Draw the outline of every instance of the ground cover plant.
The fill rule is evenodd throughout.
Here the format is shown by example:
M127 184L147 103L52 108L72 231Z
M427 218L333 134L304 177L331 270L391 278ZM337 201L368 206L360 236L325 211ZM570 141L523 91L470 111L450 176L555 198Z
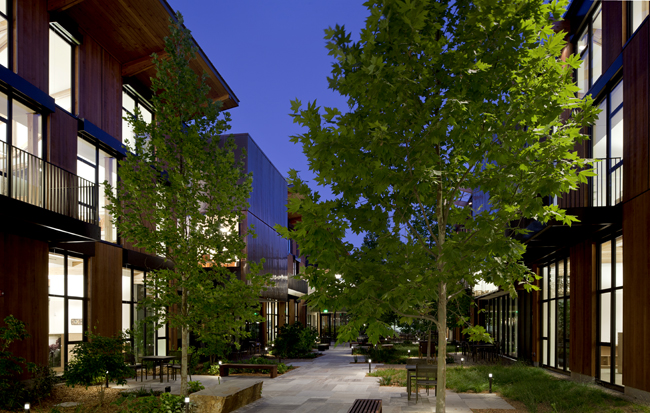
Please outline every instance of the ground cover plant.
M633 404L625 400L608 394L594 386L554 377L542 369L518 364L510 366L496 365L484 365L461 368L457 367L448 369L447 382L447 388L459 393L482 393L487 392L489 387L488 374L493 373L493 392L498 393L507 399L522 402L528 411L534 413L540 411L588 413L613 412L650 412L650 408ZM406 369L378 369L368 375L380 378L380 386L406 386Z

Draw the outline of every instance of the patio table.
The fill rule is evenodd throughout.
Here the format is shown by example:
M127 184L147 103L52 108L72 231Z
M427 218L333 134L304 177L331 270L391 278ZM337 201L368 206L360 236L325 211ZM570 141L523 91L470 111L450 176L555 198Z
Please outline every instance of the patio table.
M176 356L171 356L154 355L150 356L145 356L141 357L141 361L154 361L153 377L154 381L156 377L156 369L155 367L156 363L159 363L160 371L160 382L163 383L163 363L166 361L170 361L176 359Z

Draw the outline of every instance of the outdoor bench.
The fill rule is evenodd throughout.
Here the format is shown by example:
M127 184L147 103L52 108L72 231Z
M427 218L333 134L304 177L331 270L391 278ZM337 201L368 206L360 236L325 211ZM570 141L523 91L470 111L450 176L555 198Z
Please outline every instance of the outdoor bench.
M356 399L353 405L348 411L348 413L382 413L382 399Z
M273 378L277 377L277 364L239 364L233 363L229 364L220 364L220 374L223 378L229 375L229 369L242 369L265 370L270 370L270 377Z

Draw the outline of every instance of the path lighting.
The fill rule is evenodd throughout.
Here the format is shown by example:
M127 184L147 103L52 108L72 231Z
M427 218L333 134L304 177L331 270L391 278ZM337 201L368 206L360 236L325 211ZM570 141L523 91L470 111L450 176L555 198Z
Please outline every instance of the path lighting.
M171 393L171 386L167 386L166 388L165 386L165 393Z
M335 278L337 279L341 279L341 274L335 274Z
M109 386L109 379L108 374L109 376L109 371L106 371L106 388L110 387Z
M369 366L369 373L371 373L371 359L368 360Z
M222 365L222 361L221 360L217 363L220 365Z
M190 399L189 397L185 397L184 402L185 400L185 406L186 412L189 412L189 407Z
M459 346L456 346L456 354L458 354Z
M461 369L463 366L464 358L462 358L460 359L461 363Z
M491 372L489 375L489 393L492 393L492 384L493 376Z
M25 413L29 413L30 411L30 403L25 403L24 408Z

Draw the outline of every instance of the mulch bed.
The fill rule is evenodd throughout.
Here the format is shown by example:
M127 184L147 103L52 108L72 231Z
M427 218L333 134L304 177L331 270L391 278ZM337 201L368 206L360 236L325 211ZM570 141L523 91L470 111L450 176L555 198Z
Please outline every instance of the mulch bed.
M81 403L81 406L71 407L55 407L62 412L74 412L78 409L81 411L92 411L98 413L113 413L119 411L118 406L110 404L119 397L122 390L113 388L104 389L104 398L103 405L100 407L100 393L97 385L87 388L82 386L68 387L63 384L59 384L54 386L53 390L51 395L37 404L32 404L31 409L34 412L50 412L55 405L66 402L74 402ZM0 410L3 413L8 412L4 410Z

